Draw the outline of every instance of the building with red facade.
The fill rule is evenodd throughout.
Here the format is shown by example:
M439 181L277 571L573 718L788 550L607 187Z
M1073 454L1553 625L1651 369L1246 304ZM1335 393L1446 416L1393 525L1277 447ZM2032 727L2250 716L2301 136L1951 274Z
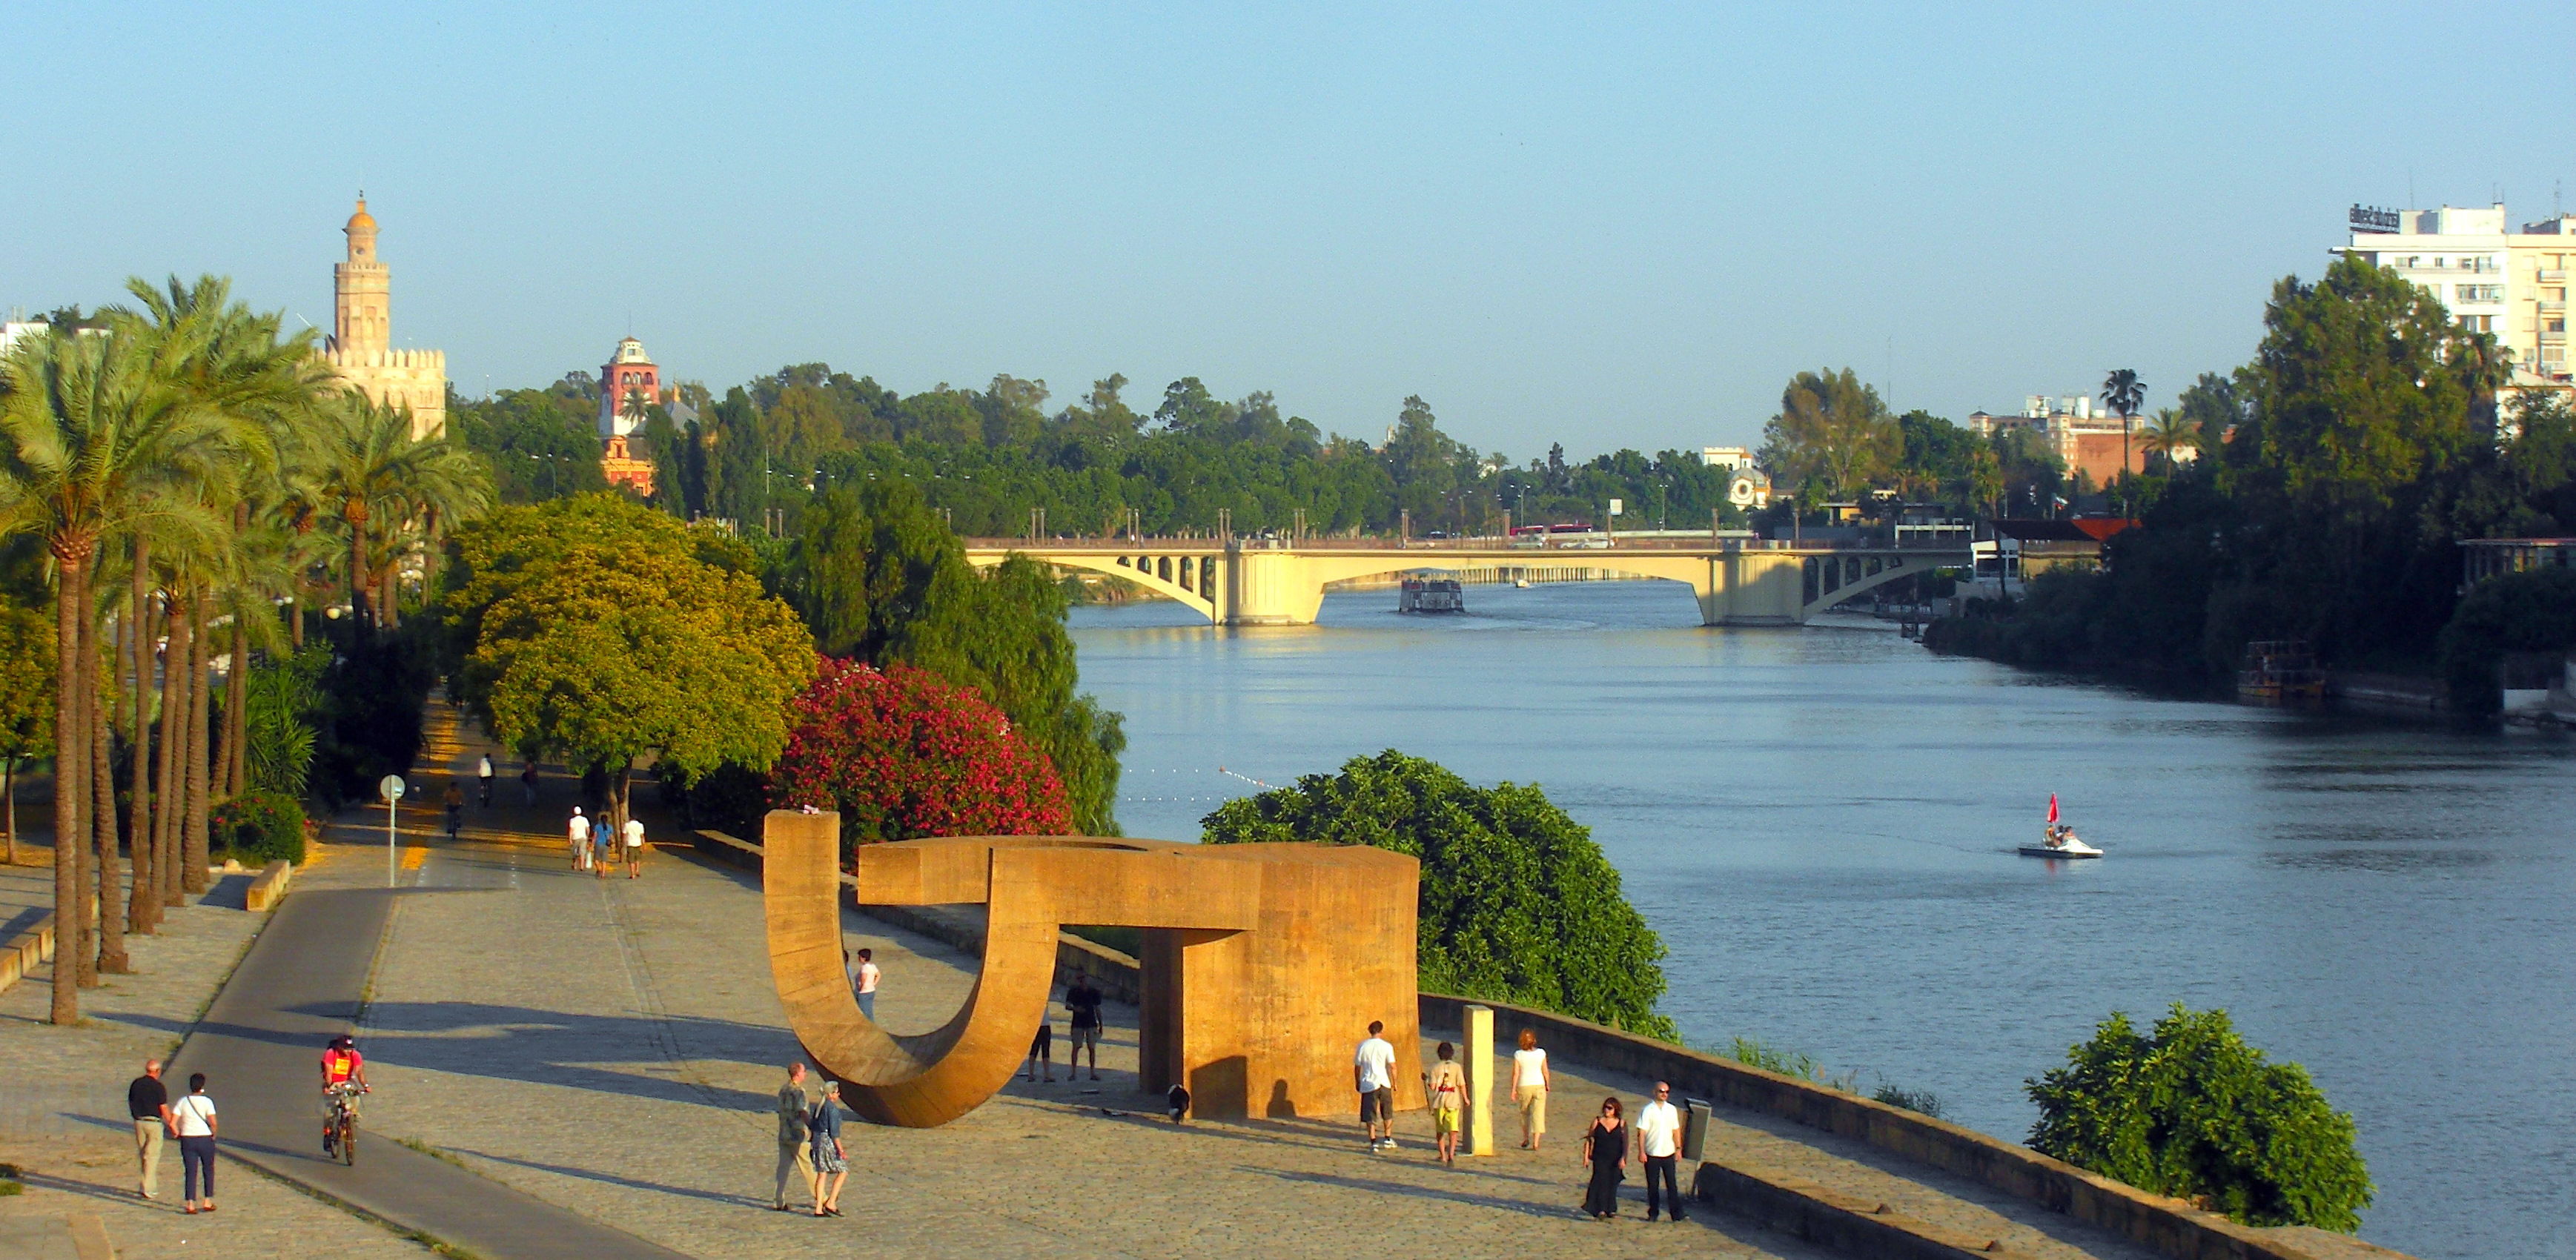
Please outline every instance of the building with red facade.
M602 469L610 485L630 485L638 494L650 497L654 489L652 463L635 455L630 448L630 436L642 419L642 409L663 400L659 371L639 341L631 336L622 339L600 374L601 398L599 429L604 445Z

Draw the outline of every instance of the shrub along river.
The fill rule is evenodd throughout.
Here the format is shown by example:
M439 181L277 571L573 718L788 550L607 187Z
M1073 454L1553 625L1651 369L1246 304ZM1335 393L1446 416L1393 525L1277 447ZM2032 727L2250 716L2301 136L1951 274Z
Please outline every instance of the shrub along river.
M2227 1008L2252 1043L2308 1067L2335 1106L2353 1113L2378 1191L2362 1237L2427 1257L2576 1256L2576 1186L2565 1176L2576 1127L2569 1047L2576 1043L2575 742L2170 699L1929 653L1874 623L1764 631L1702 629L1687 590L1664 582L1466 588L1467 616L1399 617L1393 590L1331 595L1317 627L1218 631L1168 603L1075 611L1084 686L1128 718L1120 822L1133 835L1192 840L1217 802L1273 785L1391 746L1438 761L1476 782L1534 781L1596 835L1669 950L1665 1007L1695 1046L1722 1046L1739 1034L1808 1054L1867 1093L1886 1083L1937 1093L1952 1120L2020 1141L2035 1116L2021 1089L2115 1008L2147 1024L2173 1002ZM2063 864L2016 856L2013 846L2039 838L2050 792L2105 860Z

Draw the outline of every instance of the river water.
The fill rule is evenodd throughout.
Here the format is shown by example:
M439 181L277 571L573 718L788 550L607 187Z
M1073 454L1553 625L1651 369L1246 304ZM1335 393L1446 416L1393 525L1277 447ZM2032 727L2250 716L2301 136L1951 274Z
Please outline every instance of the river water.
M2378 1194L2361 1236L2424 1257L2574 1256L2576 1093L2568 1078L2576 973L2575 743L2170 699L1930 654L1887 628L1859 623L1778 630L1701 629L1686 587L1653 581L1469 588L1467 617L1398 617L1392 590L1333 594L1317 627L1219 631L1167 603L1076 610L1083 685L1128 718L1120 819L1128 834L1190 840L1217 802L1312 773L1390 746L1439 761L1475 782L1535 781L1596 836L1669 950L1666 1009L1693 1044L1722 1046L1738 1034L1809 1054L1869 1092L1884 1082L1937 1092L1951 1120L2019 1141L2036 1115L2021 1089L2115 1008L2146 1024L2173 1002L2227 1008L2252 1043L2307 1066L2334 1105L2355 1115ZM2039 837L2050 792L2107 859L2066 865L2015 856L2013 845Z

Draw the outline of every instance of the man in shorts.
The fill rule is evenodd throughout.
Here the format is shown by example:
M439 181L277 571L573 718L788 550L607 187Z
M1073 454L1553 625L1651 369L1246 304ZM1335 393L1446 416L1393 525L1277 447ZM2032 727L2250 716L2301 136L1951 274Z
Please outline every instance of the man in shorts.
M1097 1050L1101 1029L1101 1008L1105 997L1086 976L1078 975L1063 999L1070 1018L1068 1061L1069 1077L1080 1066L1082 1054L1088 1049L1090 1080L1098 1081Z
M580 806L575 806L568 824L568 835L572 869L576 871L588 870L591 852L590 835L593 826Z
M1395 1052L1392 1044L1383 1038L1383 1021L1372 1021L1368 1026L1368 1037L1358 1045L1354 1060L1354 1079L1360 1102L1360 1116L1371 1151L1397 1149L1391 1133L1392 1087Z

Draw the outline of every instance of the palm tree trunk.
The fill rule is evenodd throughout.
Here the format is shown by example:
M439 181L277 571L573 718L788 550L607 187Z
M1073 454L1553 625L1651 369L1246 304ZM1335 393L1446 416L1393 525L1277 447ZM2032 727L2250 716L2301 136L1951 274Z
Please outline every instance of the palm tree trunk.
M57 945L51 985L50 1022L68 1026L78 1021L77 966L69 961L79 957L81 915L78 858L83 834L81 772L86 760L74 754L81 722L78 685L79 625L82 579L87 549L61 539L53 546L58 561L56 739L54 798L54 862Z
M123 941L125 921L118 853L118 822L111 752L113 733L107 696L99 685L102 672L113 678L112 658L101 659L103 644L95 643L85 657L85 669L90 675L89 695L92 757L98 929L97 971L107 974L126 974L132 970Z
M161 731L154 841L156 864L156 889L165 908L185 905L180 892L180 839L184 782L180 769L186 759L186 715L190 704L186 666L193 638L193 623L185 603L174 589L164 591L163 602L170 632L162 666Z
M246 698L248 638L246 620L237 609L232 621L229 649L229 663L225 677L225 711L218 735L215 779L217 796L227 799L242 792L241 773L243 758L241 739L243 734L242 709Z
M348 500L343 507L343 517L350 531L350 548L348 578L351 615L363 628L368 622L368 574L365 535L368 513L365 504L356 500Z
M202 893L207 888L209 768L206 755L209 748L211 696L210 673L210 634L201 632L194 637L189 663L191 693L188 754L185 766L186 794L181 877L182 889L188 893ZM191 595L195 622L202 628L211 622L211 603L202 587Z
M137 538L135 550L135 570L129 593L131 656L128 666L134 681L128 732L131 749L127 842L132 866L128 920L133 931L154 934L161 916L157 890L157 865L151 840L152 796L150 776L152 741L149 700L153 693L154 629L148 578L148 544Z

